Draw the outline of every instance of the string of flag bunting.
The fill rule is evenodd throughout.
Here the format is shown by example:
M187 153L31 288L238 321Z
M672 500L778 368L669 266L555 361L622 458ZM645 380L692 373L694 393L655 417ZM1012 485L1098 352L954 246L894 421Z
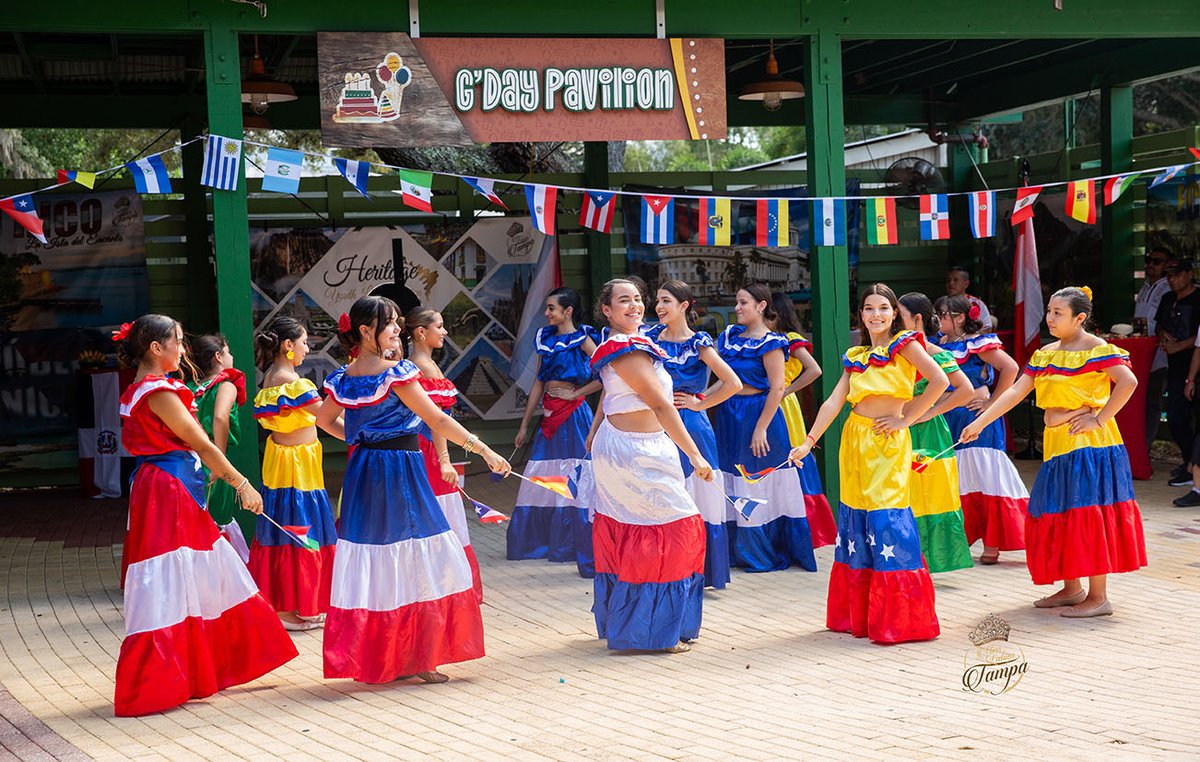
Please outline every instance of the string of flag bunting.
M316 157L332 162L337 172L368 200L367 183L372 170L398 173L403 204L413 209L432 214L433 176L457 178L500 209L509 209L495 188L497 183L522 187L535 228L544 235L554 235L558 193L581 193L580 226L602 233L610 234L617 196L638 196L641 203L640 241L649 244L675 244L676 200L696 200L699 244L716 246L731 245L733 224L732 203L754 203L756 222L755 245L762 247L788 246L789 199L767 196L719 197L707 194L656 194L556 185L410 169L382 163L351 160L324 154L210 134L185 141L161 152L99 171L59 170L54 184L29 192L0 199L0 208L39 240L46 243L33 195L74 182L91 189L100 177L127 169L139 194L170 194L174 188L162 157L202 139L205 143L200 184L217 190L237 191L245 144L267 149L261 188L266 192L298 195L305 157ZM1200 149L1188 148L1197 161L1077 180L1044 183L1028 187L904 196L830 196L810 199L813 245L836 246L846 245L848 204L864 203L867 244L880 246L898 244L897 199L918 199L920 240L938 241L950 238L950 197L967 196L970 229L974 239L990 238L997 233L997 194L1017 194L1009 223L1015 227L1033 216L1035 203L1046 190L1066 186L1066 214L1082 223L1096 224L1098 207L1112 204L1140 179L1147 179L1152 189L1200 163Z

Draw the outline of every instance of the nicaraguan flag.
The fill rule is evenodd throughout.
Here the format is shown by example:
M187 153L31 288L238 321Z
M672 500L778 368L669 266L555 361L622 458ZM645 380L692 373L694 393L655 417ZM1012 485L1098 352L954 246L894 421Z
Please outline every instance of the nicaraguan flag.
M236 190L239 182L241 156L242 152L242 141L217 135L210 134L207 138L206 142L201 180L201 184L217 189L232 191Z
M507 210L507 207L494 190L495 180L490 178L485 178L463 177L462 179L480 195L486 198L495 205Z
M369 199L367 190L370 168L370 162L350 160L342 158L335 158L334 163L337 170L360 194Z
M674 243L675 235L675 202L672 196L642 195L641 222L641 242L649 244L669 244Z
M536 229L545 235L555 236L556 193L558 188L552 186L540 185L526 185L525 190L528 208Z
M745 519L749 520L753 511L767 503L766 499L755 499L742 497L729 500L736 511Z
M303 153L300 151L274 147L270 147L268 151L261 188L263 191L293 194L298 194L303 164Z
M995 207L995 193L990 191L970 192L969 197L971 230L974 238L989 238L995 235L996 214Z
M141 194L167 194L172 193L172 185L161 155L154 155L127 164L126 166L133 178L137 192Z
M840 246L846 244L846 202L842 199L817 198L813 202L813 215L810 223L813 233L813 244L820 246Z

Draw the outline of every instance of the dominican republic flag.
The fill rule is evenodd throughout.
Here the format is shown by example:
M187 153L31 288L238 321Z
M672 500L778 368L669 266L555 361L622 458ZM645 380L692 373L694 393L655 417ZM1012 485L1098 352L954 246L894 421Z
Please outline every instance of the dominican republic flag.
M402 200L404 204L412 208L432 213L432 173L401 169L399 172Z
M557 187L542 185L526 185L525 190L527 205L534 225L537 230L545 235L555 236L556 202Z
M1148 188L1152 189L1174 178L1177 174L1189 165L1177 165L1168 168L1150 182Z
M1122 175L1106 180L1103 190L1103 202L1105 206L1112 204L1133 184L1135 180L1139 177L1140 173L1132 173L1130 174Z
M96 177L95 173L70 170L57 170L57 183L61 185L70 182L76 182L90 189L94 188Z
M812 215L810 223L813 236L813 244L819 246L840 246L846 244L846 201L841 199L818 198L812 201ZM788 244L786 231L783 231L783 240L772 245L780 246ZM786 218L787 201L778 201L779 205L785 210L783 219L786 226Z
M1030 214L1016 230L1016 239L1013 284L1015 308L1014 355L1019 367L1023 367L1040 343L1040 325L1044 312L1033 220Z
M114 498L121 497L136 461L124 448L121 435L120 402L122 387L132 381L134 373L131 369L126 371L83 372L79 374L76 400L80 483L85 495L89 497Z
M973 238L989 238L995 235L996 216L995 203L995 193L990 191L981 191L969 193L970 221Z
M732 216L731 211L731 200L727 198L701 198L698 202L698 243L702 245L717 246L728 246L731 242Z
M944 240L950 237L948 206L947 194L929 194L920 196L920 240Z
M1087 224L1096 224L1096 202L1094 180L1081 180L1068 183L1065 209L1067 214L1074 219Z
M172 185L161 155L157 154L126 164L127 167L134 181L137 192L141 194L167 194L172 193Z
M611 192L590 190L584 191L579 221L583 227L606 234L610 233L614 215L614 202L615 194Z
M350 160L342 158L334 158L334 164L337 170L360 194L369 199L367 189L370 167L370 162Z
M217 189L232 191L236 190L239 182L240 166L242 151L242 141L217 135L210 134L206 141L201 180L201 184Z
M507 210L507 207L494 190L495 180L490 178L463 177L462 179L477 193L486 198L495 205Z
M641 242L649 244L673 244L675 239L675 201L673 197L652 195L642 195L641 222Z
M1018 189L1016 202L1013 209L1010 222L1015 226L1033 217L1034 213L1034 205L1042 189L1041 185L1034 187L1027 187Z
M47 243L43 230L43 222L38 215L32 196L27 194L0 200L0 208L43 244Z

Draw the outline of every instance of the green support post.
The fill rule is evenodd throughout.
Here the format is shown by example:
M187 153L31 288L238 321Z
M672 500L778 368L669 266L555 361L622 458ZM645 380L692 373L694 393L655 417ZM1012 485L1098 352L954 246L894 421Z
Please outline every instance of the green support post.
M587 234L590 282L589 295L589 304L594 302L602 285L613 277L612 246L610 235L588 230ZM609 152L607 143L597 141L584 143L584 185L589 188L602 189L609 189ZM616 204L621 200L614 197L611 203Z
M206 193L200 182L203 158L204 144L201 140L182 148L184 209L187 255L188 309L186 324L188 331L194 334L209 333L218 329L212 294L217 290L211 259L212 252L210 244ZM193 115L184 120L181 130L181 137L184 142L204 134L204 117Z
M807 171L809 196L845 196L844 116L843 112L841 39L835 33L819 27L807 40L805 75L806 96L805 100L808 156ZM814 320L814 347L819 365L826 371L817 381L819 399L827 397L841 376L841 355L849 344L849 316L852 308L849 284L848 252L846 247L812 246L810 250ZM824 434L822 449L817 452L824 478L825 491L831 503L836 506L839 494L838 453L844 413Z
M1103 208L1102 219L1102 253L1099 316L1101 325L1111 325L1117 322L1126 322L1132 314L1135 278L1133 223L1133 194L1127 192L1112 204ZM1131 170L1133 163L1133 106L1132 85L1104 86L1101 91L1102 130L1101 135L1102 173L1106 175Z
M235 467L256 484L260 481L258 438L254 433L252 400L256 389L256 374L253 362L253 333L246 182L243 163L239 168L239 179L236 191L212 190L213 237L216 268L216 300L220 330L226 337L237 367L247 375L247 402L240 410L241 420L249 425L250 431L227 455ZM237 31L214 24L204 30L209 132L230 138L243 139L240 56Z

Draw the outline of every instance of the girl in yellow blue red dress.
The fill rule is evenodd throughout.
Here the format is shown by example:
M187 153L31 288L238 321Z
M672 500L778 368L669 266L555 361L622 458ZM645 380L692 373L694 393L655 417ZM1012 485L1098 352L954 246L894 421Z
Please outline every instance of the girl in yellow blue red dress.
M925 350L921 333L902 330L897 299L888 286L876 283L865 290L859 304L859 317L864 336L863 345L850 348L843 357L844 374L820 409L806 441L790 453L791 461L801 463L848 402L853 406L843 429L839 457L841 499L837 514L838 535L828 591L827 628L884 644L933 639L940 633L932 579L923 559L919 534L909 498L913 454L909 426L925 414L949 386L947 376ZM913 391L918 374L928 381L925 391L915 397Z
M286 629L300 631L318 628L328 612L335 547L337 538L331 504L324 485L322 450L314 420L322 399L314 383L296 372L309 352L307 330L292 317L277 317L256 339L256 363L264 371L263 384L254 401L255 419L268 433L262 468L263 478L264 513L279 524L303 532L320 547L315 551L300 546L265 518L259 517L250 554L250 570L264 595L274 605Z
M137 369L135 380L120 397L124 444L138 462L130 490L128 531L125 538L124 605L126 636L122 643L116 669L115 715L136 716L161 711L256 679L299 654L267 601L261 596L246 567L205 510L205 475L201 463L232 488L242 507L253 513L262 512L263 499L209 439L195 417L193 394L169 375L178 371L185 354L182 327L170 317L151 314L125 325L114 336L122 364Z
M1140 511L1133 490L1129 459L1114 418L1136 390L1137 380L1130 367L1127 352L1088 332L1086 325L1093 308L1090 289L1069 287L1058 290L1047 303L1046 324L1057 341L1035 351L1018 382L961 433L964 441L973 441L994 421L1035 390L1037 405L1045 410L1044 461L1031 492L1026 529L1028 567L1035 585L1064 582L1061 590L1035 601L1037 608L1063 608L1062 617L1079 618L1109 615L1114 611L1107 595L1107 574L1134 571L1148 564ZM1085 576L1090 581L1086 590L1081 581Z

